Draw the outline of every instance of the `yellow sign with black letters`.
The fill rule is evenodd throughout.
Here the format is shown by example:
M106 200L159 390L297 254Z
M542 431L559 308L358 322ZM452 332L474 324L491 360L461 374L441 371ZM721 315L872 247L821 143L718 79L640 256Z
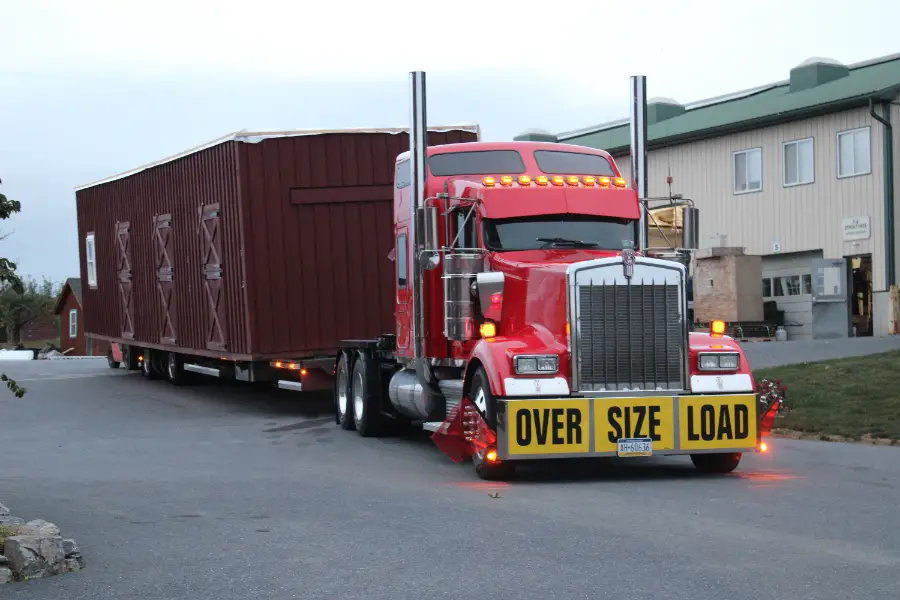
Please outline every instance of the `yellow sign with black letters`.
M637 438L651 439L652 451L673 449L675 437L674 428L674 398L670 396L664 397L613 398L609 399L596 399L594 404L595 452L616 452L618 447L618 439Z
M757 435L757 425L756 396L752 394L723 396L701 396L697 397L683 396L679 398L680 448L686 450L755 448Z
M555 399L549 400L508 401L507 406L507 451L509 455L572 454L588 453L590 449L590 399Z

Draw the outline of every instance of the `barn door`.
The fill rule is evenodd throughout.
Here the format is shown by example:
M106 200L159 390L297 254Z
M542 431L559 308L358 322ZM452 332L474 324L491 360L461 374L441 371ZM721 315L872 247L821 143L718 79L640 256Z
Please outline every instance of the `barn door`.
M118 251L117 272L121 310L120 314L122 326L121 331L123 339L134 339L132 279L130 232L130 222L116 222L116 229L117 247Z
M175 326L172 312L173 308L172 302L173 298L173 267L171 257L170 237L171 214L165 214L154 217L154 235L156 250L156 266L157 288L159 298L161 305L162 322L159 334L160 341L165 344L176 344Z
M207 308L206 331L206 345L207 349L226 350L225 327L225 310L221 254L220 207L218 203L201 206L200 233L202 281Z

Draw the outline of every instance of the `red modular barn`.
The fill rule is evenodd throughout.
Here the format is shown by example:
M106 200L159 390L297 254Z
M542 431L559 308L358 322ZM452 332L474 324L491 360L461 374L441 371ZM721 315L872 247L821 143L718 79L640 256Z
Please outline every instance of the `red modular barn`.
M85 333L93 338L210 357L244 361L333 355L342 339L372 338L394 330L392 291L392 207L395 157L410 148L406 129L234 134L177 156L76 190L76 196ZM478 127L430 128L428 145L478 141Z

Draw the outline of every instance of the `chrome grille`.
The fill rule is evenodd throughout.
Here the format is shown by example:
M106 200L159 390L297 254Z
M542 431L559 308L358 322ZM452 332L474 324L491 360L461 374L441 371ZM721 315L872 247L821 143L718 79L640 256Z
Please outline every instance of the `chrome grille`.
M575 349L578 373L578 388L582 391L680 390L684 388L684 327L680 308L681 300L681 288L677 285L648 282L631 284L614 282L603 284L576 285L578 310Z

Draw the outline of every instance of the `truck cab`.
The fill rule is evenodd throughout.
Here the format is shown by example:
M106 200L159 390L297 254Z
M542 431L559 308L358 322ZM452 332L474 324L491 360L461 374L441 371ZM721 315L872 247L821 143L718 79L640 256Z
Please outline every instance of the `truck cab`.
M395 331L373 341L350 341L335 361L337 422L366 436L418 421L433 432L432 439L454 461L472 460L477 474L486 479L507 478L521 461L607 456L689 455L698 469L722 474L737 468L743 453L762 451L766 424L747 358L719 320L708 333L692 332L688 315L688 266L691 249L696 248L696 208L690 209L693 232L685 224L683 246L674 253L685 261L648 256L643 231L646 208L607 151L572 145L533 141L480 142L425 147L421 116L412 120L410 151L400 154L395 161L394 232Z

